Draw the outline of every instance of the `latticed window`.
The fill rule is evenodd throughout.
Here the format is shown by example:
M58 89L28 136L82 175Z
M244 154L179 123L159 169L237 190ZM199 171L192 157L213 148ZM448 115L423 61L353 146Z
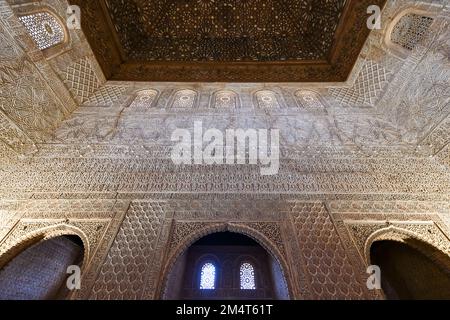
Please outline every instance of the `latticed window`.
M391 41L396 44L408 50L413 50L417 45L425 37L426 33L433 22L433 18L412 13L404 15L395 26L392 32L391 37Z
M216 268L213 263L206 263L202 266L201 270L200 283L200 289L203 290L214 290L215 288Z
M181 90L175 93L174 101L172 107L175 108L193 108L195 104L197 98L197 94L196 92L192 90L187 89L185 90Z
M323 109L323 105L320 100L319 96L316 92L308 90L300 90L295 93L295 96L300 107L304 109L309 109L313 110L318 109Z
M264 90L265 91L260 91L256 93L256 96L259 107L263 109L267 109L280 108L280 105L277 98L276 94L272 91Z
M232 108L236 108L237 106L237 100L238 100L237 96L234 92L228 91L220 91L215 94L215 96L214 107L220 109Z
M243 290L254 290L256 289L255 280L255 276L254 267L249 263L242 263L240 269L240 288Z
M19 17L20 21L21 20L28 32L35 42L40 50L43 50L54 46L59 44L63 42L65 38L65 33L63 28L59 21L51 14L47 12L39 12Z
M150 89L151 90L144 90L137 93L136 97L133 102L130 106L130 108L142 109L146 109L154 107L154 103L158 95L158 92Z

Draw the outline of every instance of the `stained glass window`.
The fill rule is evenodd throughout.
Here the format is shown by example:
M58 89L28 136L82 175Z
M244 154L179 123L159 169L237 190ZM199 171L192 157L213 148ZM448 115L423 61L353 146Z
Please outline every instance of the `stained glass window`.
M19 18L24 25L28 32L35 42L40 50L46 49L56 45L64 41L65 36L64 29L56 18L51 14L47 12L39 12L31 14L19 17Z
M255 282L254 267L249 263L243 263L240 268L240 288L243 290L255 290L256 288Z
M211 263L206 263L202 266L201 270L200 287L201 290L214 290L215 288L215 284L216 270L215 266Z

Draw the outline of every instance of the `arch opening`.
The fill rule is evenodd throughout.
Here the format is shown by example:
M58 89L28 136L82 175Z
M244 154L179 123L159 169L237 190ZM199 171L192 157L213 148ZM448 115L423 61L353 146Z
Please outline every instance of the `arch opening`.
M286 280L280 264L276 258L256 241L245 235L233 232L225 231L210 234L201 238L188 247L177 259L168 274L164 293L162 298L168 300L179 299L183 300L188 299L212 300L217 299L249 300L256 299L290 299ZM208 281L204 281L205 266L208 266ZM203 287L206 282L208 288Z
M67 272L69 266L77 266L81 268L85 253L83 241L78 235L61 235L32 244L20 252L8 262L0 269L0 300L59 300L69 298L71 292L67 287L66 282L69 275Z
M436 249L425 243L420 243L420 247L417 247L415 241L407 241L403 242L390 240L380 240L373 242L370 248L370 260L371 264L379 266L381 271L381 285L386 298L390 300L450 299L450 258Z

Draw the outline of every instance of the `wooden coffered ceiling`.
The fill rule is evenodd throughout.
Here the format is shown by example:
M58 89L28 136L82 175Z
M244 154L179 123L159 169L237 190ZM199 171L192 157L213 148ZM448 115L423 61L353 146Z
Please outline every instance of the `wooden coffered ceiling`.
M337 82L346 80L370 32L366 25L368 5L377 4L382 8L387 0L70 0L71 4L80 5L82 12L82 28L107 78L111 80L136 81L244 82Z

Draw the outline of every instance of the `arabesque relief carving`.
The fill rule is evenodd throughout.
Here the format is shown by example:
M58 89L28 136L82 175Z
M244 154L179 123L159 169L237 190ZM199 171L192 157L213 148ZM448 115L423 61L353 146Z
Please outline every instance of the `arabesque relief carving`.
M72 294L71 299L158 299L164 295L166 275L176 260L194 241L207 234L223 231L239 232L254 238L280 263L292 299L379 299L383 296L366 288L369 243L372 236L382 231L399 241L404 240L398 233L426 242L444 255L450 255L450 69L449 52L450 16L448 8L436 1L388 1L383 11L381 30L371 30L362 52L356 44L347 50L356 60L340 57L334 70L298 69L288 66L276 76L282 83L172 82L192 73L204 80L221 79L225 81L241 76L243 81L260 81L274 75L274 69L263 66L219 68L210 72L197 72L196 68L122 66L120 53L110 48L115 41L107 26L96 23L98 1L88 0L82 8L84 30L68 30L67 43L53 48L50 56L40 50L18 17L31 9L39 11L45 7L62 19L70 1L45 0L36 2L0 0L0 251L0 266L28 246L51 236L75 233L80 235L86 247L81 290ZM201 121L205 128L230 129L280 129L280 169L277 175L262 177L258 167L244 164L231 166L175 165L170 157L173 146L171 135L176 128L191 129L196 121ZM400 53L387 40L389 28L404 12L425 12L433 19L414 24L414 39L398 39L397 44L407 48ZM240 55L268 59L280 57L283 52L274 48ZM127 24L121 39L132 57L142 55L125 36L136 26ZM352 31L358 43L365 39L365 21L359 21ZM143 1L136 1L144 20L156 13ZM158 82L119 81L124 74L135 80L151 73ZM175 56L198 53L189 49L194 44L181 44ZM119 0L113 7L115 24L128 17L118 11ZM294 28L290 19L277 22L274 29ZM354 9L365 12L367 1L359 1ZM306 83L286 81L299 78L312 80ZM176 15L166 17L175 24L181 18ZM91 50L85 37L97 42ZM317 40L330 41L324 33ZM328 20L318 19L317 28Z

